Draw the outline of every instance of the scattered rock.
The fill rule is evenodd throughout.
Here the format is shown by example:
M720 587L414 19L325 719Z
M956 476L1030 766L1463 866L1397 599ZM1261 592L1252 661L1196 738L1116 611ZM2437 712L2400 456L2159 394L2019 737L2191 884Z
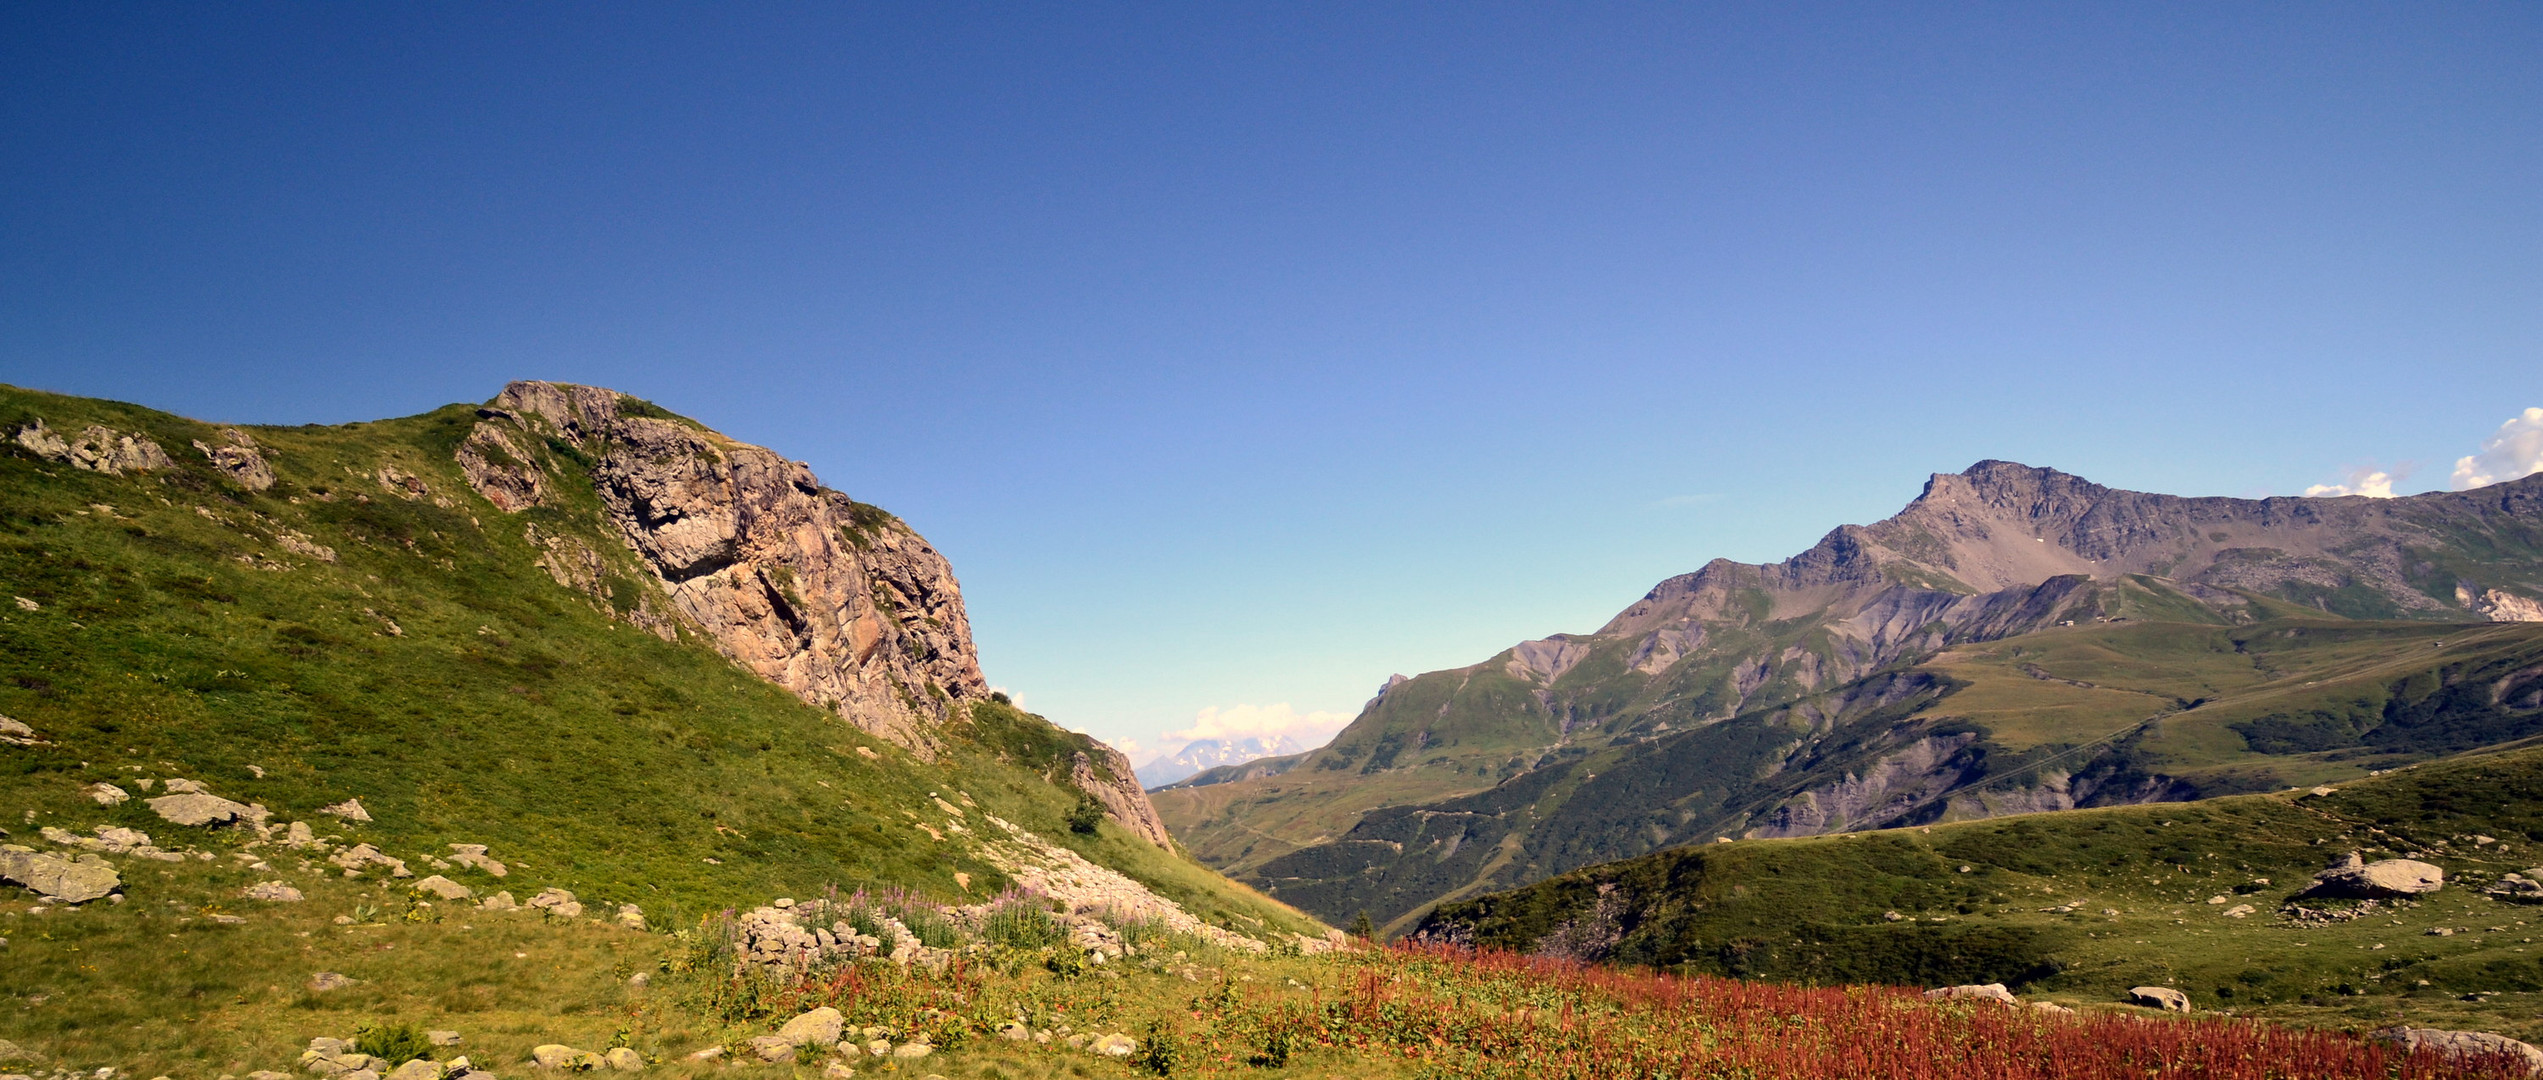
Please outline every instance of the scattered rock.
M180 826L209 827L229 824L250 816L250 806L200 792L189 792L164 796L148 800L149 807L163 819Z
M402 878L413 876L404 861L386 855L370 844L362 843L330 855L328 861L347 870L348 876L357 875L371 866L383 866L390 869L393 877Z
M723 1046L712 1046L698 1050L686 1055L687 1060L695 1062L711 1062L721 1059L727 1051Z
M2073 1016L2077 1014L2074 1009L2048 1001L2035 1001L2028 1004L2031 1009L2045 1014Z
M643 1070L647 1064L641 1054L630 1048L621 1046L610 1049L603 1057L607 1067L616 1071L634 1072Z
M634 904L622 904L618 909L615 922L622 927L640 932L648 929L645 917L640 907Z
M841 1041L844 1024L844 1017L837 1009L825 1006L804 1013L786 1022L777 1032L777 1036L787 1040L790 1047L811 1044L831 1045Z
M269 1070L256 1070L247 1074L247 1080L291 1080L290 1074L282 1072Z
M2389 859L2366 864L2357 852L2350 852L2343 859L2316 875L2305 895L2369 898L2410 896L2436 892L2444 885L2444 871L2437 866L2409 859Z
M2322 797L2331 795L2335 793L2335 789L2327 786L2317 786L2309 790L2308 795L2315 797Z
M2469 1063L2485 1059L2507 1059L2520 1062L2529 1074L2543 1074L2543 1050L2518 1040L2490 1033L2396 1026L2370 1032L2367 1038L2399 1045L2411 1049L2430 1049L2447 1058Z
M463 1039L459 1032L448 1030L433 1030L427 1032L427 1039L430 1044L437 1047L444 1047L460 1045Z
M473 890L465 886L439 875L432 875L414 882L410 887L417 891L428 892L448 901L464 900L473 896Z
M571 891L558 888L547 888L527 902L527 907L539 910L558 917L569 919L579 918L583 912L583 906Z
M444 1069L440 1063L428 1059L418 1058L399 1065L387 1074L384 1080L442 1080Z
M280 880L252 884L242 891L243 898L270 902L299 902L305 899L301 891Z
M632 990L642 991L649 987L650 980L649 973L643 972L637 972L630 976L628 984Z
M309 983L310 989L317 992L326 992L355 985L355 980L340 973L330 972L321 972L312 976Z
M477 844L449 844L454 853L450 858L452 862L476 868L492 876L500 878L508 875L508 866L487 855L487 845Z
M2190 1000L2185 993L2172 988L2151 986L2138 986L2129 991L2131 1003L2139 1005L2186 1013L2192 1011Z
M360 799L356 797L337 804L321 807L318 812L335 816L349 821L367 823L374 820L361 804Z
M132 797L125 790L111 783L98 782L90 785L86 790L88 795L101 806L115 806L127 801Z
M7 1040L0 1040L0 1062L26 1061L30 1062L43 1060L41 1055Z
M2500 900L2523 903L2543 903L2543 868L2533 868L2520 873L2508 873L2483 892Z
M200 782L182 778L174 778L164 781L164 787L169 794L210 794L209 790ZM148 780L142 782L147 789Z
M2241 904L2227 909L2222 913L2225 917L2234 918L2246 918L2257 910L2254 905L2246 904Z
M19 721L0 714L0 744L23 746L44 745L31 727Z
M540 1069L567 1069L577 1071L588 1071L606 1067L606 1062L600 1055L559 1044L543 1044L532 1049L533 1064Z
M83 854L73 861L12 845L0 846L0 881L13 883L42 895L80 904L109 895L121 886L118 873L97 854Z
M934 1050L933 1046L924 1042L907 1042L895 1047L891 1055L897 1060L914 1060L929 1056Z
M840 1061L832 1060L825 1064L822 1074L824 1080L849 1080L856 1075L856 1070Z
M509 891L501 891L481 901L479 906L485 910L492 911L511 911L518 910L519 906Z
M756 1037L747 1041L755 1056L766 1062L775 1063L793 1060L797 1053L797 1045L782 1036L772 1035Z
M1938 988L1926 991L1923 996L1931 1000L1981 1000L1997 1002L2006 1005L2019 1005L2018 999L2001 982L1981 985L1962 985Z
M999 1037L1012 1041L1030 1041L1033 1036L1032 1029L1026 1024L1016 1021L1009 1021L1000 1024L997 1029Z
M213 923L221 925L240 925L248 921L245 917L226 914L211 914L206 916L207 920Z
M1137 1047L1135 1040L1118 1032L1095 1038L1088 1048L1091 1052L1106 1056L1126 1058L1135 1052Z

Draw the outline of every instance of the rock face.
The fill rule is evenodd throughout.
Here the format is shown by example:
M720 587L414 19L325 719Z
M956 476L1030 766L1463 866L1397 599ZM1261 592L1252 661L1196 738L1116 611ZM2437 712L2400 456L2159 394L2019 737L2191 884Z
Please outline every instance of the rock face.
M2470 1064L2475 1062L2504 1059L2521 1063L2529 1075L2543 1074L2543 1050L2515 1039L2488 1033L2398 1026L2370 1032L2367 1038L2413 1049L2430 1049L2447 1058Z
M102 857L92 854L69 860L12 846L0 846L0 880L16 884L42 895L77 903L105 897L121 886L119 875Z
M1162 848L1171 848L1172 840L1164 824L1138 781L1128 758L1118 750L1100 743L1096 747L1105 757L1099 764L1090 753L1081 752L1076 755L1072 768L1072 781L1102 804L1111 818L1137 835Z
M515 512L554 501L572 471L547 450L550 439L574 445L592 461L588 480L619 535L637 556L648 593L666 597L681 623L704 634L721 652L756 673L876 734L927 756L934 745L933 729L963 703L986 695L958 586L942 556L897 519L822 486L805 465L676 419L610 390L519 381L489 404L457 455L470 484L499 509ZM581 565L560 575L607 589L606 565ZM583 564L583 553L556 554L550 558ZM621 614L646 611L640 604L620 607Z
M2444 885L2444 870L2431 864L2407 859L2391 859L2368 863L2353 851L2329 868L2317 874L2307 893L2311 895L2364 898L2383 898L2413 896L2438 891Z
M13 434L16 444L36 456L68 464L80 469L112 475L172 468L174 464L157 443L143 436L121 432L99 425L88 426L75 436L65 437L50 429L39 419Z

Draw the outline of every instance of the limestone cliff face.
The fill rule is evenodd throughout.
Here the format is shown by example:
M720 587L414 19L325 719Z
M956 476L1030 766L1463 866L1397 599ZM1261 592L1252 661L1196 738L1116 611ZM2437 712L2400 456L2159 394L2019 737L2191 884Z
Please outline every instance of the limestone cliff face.
M1160 817L1135 776L1132 764L1124 753L1098 742L1095 749L1103 755L1100 763L1091 753L1081 752L1076 755L1072 769L1072 782L1104 805L1110 817L1139 836L1162 848L1172 849L1172 839Z
M988 692L973 649L960 590L944 557L898 519L822 486L806 465L672 417L612 390L517 381L486 407L456 456L471 485L499 509L517 513L538 506L571 507L562 457L586 460L591 489L609 523L650 574L679 623L700 634L732 660L868 731L928 756L938 745L937 729L953 709ZM534 530L530 539L548 550L541 563L562 583L592 591L603 576L603 554ZM672 623L641 599L620 611L629 620L667 634Z

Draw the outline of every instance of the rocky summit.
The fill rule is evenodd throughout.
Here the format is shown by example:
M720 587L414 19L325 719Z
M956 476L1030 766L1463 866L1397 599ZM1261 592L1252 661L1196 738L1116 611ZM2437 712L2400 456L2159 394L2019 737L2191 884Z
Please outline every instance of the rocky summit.
M1872 525L1838 527L1804 553L1768 566L1719 561L1662 582L1595 631L1523 642L1476 665L1391 681L1328 747L1204 772L1153 795L1175 832L1211 863L1331 920L1365 910L1401 927L1429 904L1674 845L1731 837L1795 836L2008 813L2196 797L2334 780L2543 733L2543 475L2471 491L2394 498L2189 498L2113 489L2055 470L1992 460L1933 478L1900 514Z

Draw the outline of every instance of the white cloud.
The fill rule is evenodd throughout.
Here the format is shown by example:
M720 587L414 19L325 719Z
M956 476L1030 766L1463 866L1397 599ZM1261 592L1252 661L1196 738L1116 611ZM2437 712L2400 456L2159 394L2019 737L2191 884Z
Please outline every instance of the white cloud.
M1319 745L1346 726L1352 718L1349 714L1326 711L1299 712L1286 702L1267 706L1239 705L1224 708L1212 706L1199 709L1190 728L1161 733L1160 745L1181 744L1203 739L1236 739L1285 735L1306 746Z
M2343 483L2310 486L2302 493L2307 497L2363 496L2373 498L2394 498L2393 485L2410 472L2406 467L2388 471L2369 466L2350 470Z
M2482 444L2480 453L2459 459L2453 470L2452 485L2455 490L2466 490L2518 479L2543 470L2543 408L2527 408L2518 416L2509 420L2489 439Z

